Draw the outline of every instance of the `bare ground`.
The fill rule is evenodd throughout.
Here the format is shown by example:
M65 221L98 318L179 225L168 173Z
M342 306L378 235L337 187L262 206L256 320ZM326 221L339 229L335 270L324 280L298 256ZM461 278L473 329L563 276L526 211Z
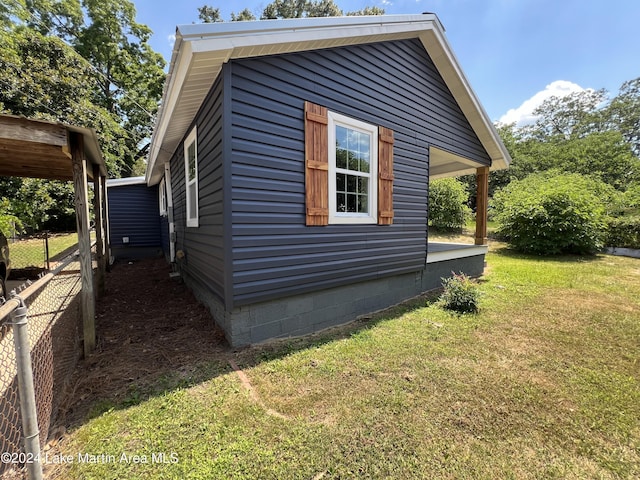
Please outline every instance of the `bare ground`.
M92 413L100 413L100 404L117 406L144 400L145 388L162 384L162 377L169 378L168 387L182 377L188 380L198 365L218 361L225 365L229 350L222 331L216 326L210 313L180 281L169 279L170 267L162 257L128 262L116 263L106 277L105 294L96 303L96 316L97 346L94 353L80 362L74 374L66 397L61 406L56 425L63 430L80 422Z

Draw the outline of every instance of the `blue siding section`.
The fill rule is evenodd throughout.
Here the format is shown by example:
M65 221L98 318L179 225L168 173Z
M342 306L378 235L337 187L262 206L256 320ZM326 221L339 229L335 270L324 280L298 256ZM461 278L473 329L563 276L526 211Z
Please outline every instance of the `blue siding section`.
M233 307L334 287L423 270L426 262L428 181L429 177L428 148L431 144L489 166L490 159L419 41L407 40L233 61L225 65L194 121L198 128L200 228L185 228L185 185L182 143L174 154L171 164L177 246L185 255L179 266L201 290L211 292L224 303L227 312ZM328 107L333 111L394 130L394 222L392 226L360 225L305 227L304 139L303 109L306 100Z
M112 247L161 247L160 220L158 198L158 186L150 187L144 184L109 187L108 193L110 234L110 242ZM125 245L122 241L123 237L129 237L129 243Z
M232 215L233 305L240 305L424 269L426 257L428 180L428 146L432 144L488 165L490 160L421 44L415 39L235 61L231 63L232 127ZM394 158L394 223L390 226L373 225L305 227L304 140L303 106L306 99L332 110L372 124L392 128L395 133Z
M203 288L214 293L219 299L224 300L224 257L223 206L222 123L223 94L221 77L219 77L197 115L193 124L185 134L190 134L192 126L197 125L198 176L199 186L199 228L186 228L186 203L184 157L183 147L181 143L171 161L171 173L174 207L174 219L176 234L176 250L182 250L185 254L185 258L178 261L181 269Z

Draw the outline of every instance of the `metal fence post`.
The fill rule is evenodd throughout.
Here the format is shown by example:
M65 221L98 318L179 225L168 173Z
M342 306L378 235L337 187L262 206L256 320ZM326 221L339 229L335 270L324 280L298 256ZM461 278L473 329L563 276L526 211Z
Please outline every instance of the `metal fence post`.
M43 476L40 454L39 434L31 358L28 335L27 314L27 308L20 297L14 298L20 302L20 306L11 313L17 369L20 405L22 420L27 468L30 480L42 480Z

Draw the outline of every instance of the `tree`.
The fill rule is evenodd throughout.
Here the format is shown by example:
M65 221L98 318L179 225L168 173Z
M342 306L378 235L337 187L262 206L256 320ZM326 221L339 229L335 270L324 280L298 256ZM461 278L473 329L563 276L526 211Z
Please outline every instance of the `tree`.
M358 16L379 15L385 15L385 10L379 7L375 6L368 6L360 10L347 12L346 15L349 16Z
M244 9L236 15L234 12L231 12L231 21L253 21L257 20L256 16L247 8Z
M640 157L640 77L633 80L630 80L623 83L618 94L610 103L606 109L606 116L612 127L619 131L630 145L636 157Z
M443 178L434 180L430 182L428 199L429 203L429 226L449 230L462 229L467 219L471 216L471 209L466 205L468 197L463 184L454 178Z
M606 229L606 222L619 194L611 187L600 181L579 174L550 171L531 175L522 180L516 180L496 194L491 204L498 227L497 233L506 239L512 246L520 251L542 255L552 255L562 253L574 253L578 254L593 253L602 247Z
M198 17L202 23L217 23L225 21L221 17L220 10L219 8L215 8L207 5L203 5L202 7L198 7Z

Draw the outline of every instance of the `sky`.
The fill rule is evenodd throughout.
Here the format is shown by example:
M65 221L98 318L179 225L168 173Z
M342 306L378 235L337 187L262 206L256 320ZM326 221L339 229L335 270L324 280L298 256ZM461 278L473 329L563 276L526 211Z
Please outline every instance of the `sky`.
M553 95L560 96L585 89L605 89L614 97L623 82L640 77L640 1L635 0L335 0L336 4L346 12L373 6L384 8L387 14L412 14L428 12L437 14L445 28L447 38L469 82L492 121L497 122L525 124L533 119L531 112L545 99ZM198 7L206 4L220 8L223 18L228 21L232 11L236 13L248 7L258 18L269 1L252 0L216 2L212 0L132 0L136 7L138 22L148 25L153 31L151 44L169 63L176 25L198 22Z

